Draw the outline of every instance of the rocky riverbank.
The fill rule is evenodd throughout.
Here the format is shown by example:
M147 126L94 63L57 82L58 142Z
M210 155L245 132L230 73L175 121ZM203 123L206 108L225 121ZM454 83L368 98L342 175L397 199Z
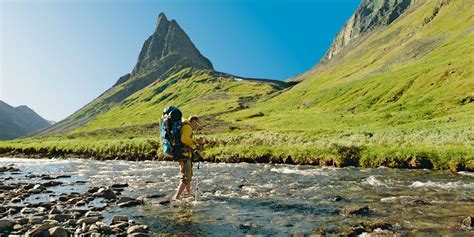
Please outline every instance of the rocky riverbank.
M120 215L112 216L110 223L105 223L103 213L113 206L125 208L132 206L142 205L146 199L161 197L161 195L133 197L120 195L128 187L128 183L116 183L106 187L92 187L83 193L73 192L56 193L50 189L57 186L84 185L84 181L78 181L73 184L55 180L72 177L67 175L52 176L47 174L24 174L25 177L39 182L16 182L10 175L21 175L22 171L12 165L0 167L0 217L0 235L52 236L95 236L104 235L127 236L148 236L149 229L147 225L136 221L126 216ZM48 201L43 200L42 195L48 196Z
M319 234L324 235L371 236L424 234L428 233L467 234L473 232L472 213L472 173L452 174L448 172L424 170L365 169L349 168L344 169L308 167L284 165L201 163L201 169L195 168L195 181L199 180L198 198L187 196L186 201L167 204L179 181L177 164L170 162L156 162L100 161L77 159L29 159L3 158L0 165L0 235L57 236L96 236L100 235L129 236L144 236L154 234L219 236L223 234L234 235Z

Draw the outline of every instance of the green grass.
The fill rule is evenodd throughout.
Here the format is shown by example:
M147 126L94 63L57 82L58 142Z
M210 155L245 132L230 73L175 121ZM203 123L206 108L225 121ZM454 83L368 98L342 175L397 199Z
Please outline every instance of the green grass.
M236 81L229 77L215 75L207 71L183 69L157 81L116 103L92 102L87 111L97 110L98 115L88 123L72 131L45 138L37 138L0 142L0 153L17 154L30 154L36 152L50 156L70 154L108 159L164 159L159 146L158 122L164 107L177 104L187 116L193 114L202 115L206 126L199 134L209 141L203 153L206 160L233 162L239 161L334 165L338 166L355 165L366 167L384 166L462 170L474 170L474 81L472 56L474 52L474 21L472 11L473 1L455 0L442 7L438 14L428 22L440 1L418 1L399 19L388 26L363 37L347 50L336 56L327 63L316 68L317 73L288 89L281 89L271 84L246 81ZM111 96L123 89L126 83L105 93ZM81 117L80 112L71 118ZM111 105L110 110L104 108Z

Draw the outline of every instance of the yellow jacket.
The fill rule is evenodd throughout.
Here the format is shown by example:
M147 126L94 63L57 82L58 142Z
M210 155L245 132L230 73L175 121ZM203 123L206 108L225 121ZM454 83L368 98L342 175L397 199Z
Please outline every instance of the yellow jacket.
M193 135L193 130L190 124L186 121L185 123L184 121L181 130L181 142L186 146L184 147L193 148L193 150L196 146L196 143L192 137ZM190 158L192 157L192 152L183 152L182 154L187 157Z

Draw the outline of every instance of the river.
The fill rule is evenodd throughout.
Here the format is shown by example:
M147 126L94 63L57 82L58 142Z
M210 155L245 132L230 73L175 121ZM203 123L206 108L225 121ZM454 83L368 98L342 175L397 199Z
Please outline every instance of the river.
M402 235L423 234L452 234L467 235L474 234L472 230L460 229L460 222L467 216L474 216L474 174L465 172L455 174L445 171L397 169L380 168L366 169L351 167L344 168L242 163L237 164L215 163L200 163L200 169L195 163L193 186L199 181L197 197L186 197L187 201L176 202L169 205L160 205L159 200L149 199L142 205L133 207L121 208L114 206L107 208L104 212L105 221L109 221L113 215L126 215L133 219L147 224L153 234L191 234L212 236L231 235L270 235L309 234L323 231L327 233L340 233L346 228L361 223L387 222L391 225L391 232ZM121 195L135 197L148 194L163 198L172 196L179 181L177 163L150 161L135 162L125 161L101 161L78 159L59 160L55 159L36 159L0 158L0 167L12 164L22 171L14 174L0 173L0 181L6 184L10 182L43 182L43 180L28 178L27 174L69 175L72 177L59 179L64 185L48 188L54 192L32 195L22 202L30 203L51 200L60 193L75 192L83 193L89 188L95 186L108 186L115 183L127 183L128 186ZM343 215L341 210L353 206L362 207L368 205L369 211L359 215ZM100 206L101 202L92 202L90 206Z

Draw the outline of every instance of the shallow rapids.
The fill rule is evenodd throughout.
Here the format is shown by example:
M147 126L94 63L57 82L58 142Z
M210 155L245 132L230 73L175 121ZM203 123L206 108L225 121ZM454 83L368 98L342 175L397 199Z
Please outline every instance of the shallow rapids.
M0 158L0 166L13 164L20 169L21 173L0 173L1 182L7 184L11 182L42 182L42 180L25 177L29 174L72 175L58 180L66 184L49 188L53 193L33 195L23 202L29 203L52 200L61 193L75 192L84 193L89 187L102 186L109 186L116 183L129 183L121 195L135 197L148 194L159 198L146 199L145 205L123 208L114 206L104 211L105 221L109 221L113 215L126 215L135 220L146 223L152 233L212 235L220 236L224 234L235 235L255 234L259 235L292 234L302 233L309 234L323 230L329 233L340 233L346 228L361 222L370 223L380 221L392 224L392 232L402 235L409 234L473 234L472 230L460 229L460 222L465 217L474 215L474 176L470 173L462 172L455 174L445 171L422 170L341 168L261 164L250 164L200 163L200 170L194 165L193 187L199 179L197 200L192 196L187 196L185 201L176 202L169 205L160 205L159 201L172 196L179 181L177 163L148 161L142 162L115 161L34 159ZM362 215L343 215L339 211L350 206L369 206L370 213ZM89 205L93 206L103 205L98 201Z

